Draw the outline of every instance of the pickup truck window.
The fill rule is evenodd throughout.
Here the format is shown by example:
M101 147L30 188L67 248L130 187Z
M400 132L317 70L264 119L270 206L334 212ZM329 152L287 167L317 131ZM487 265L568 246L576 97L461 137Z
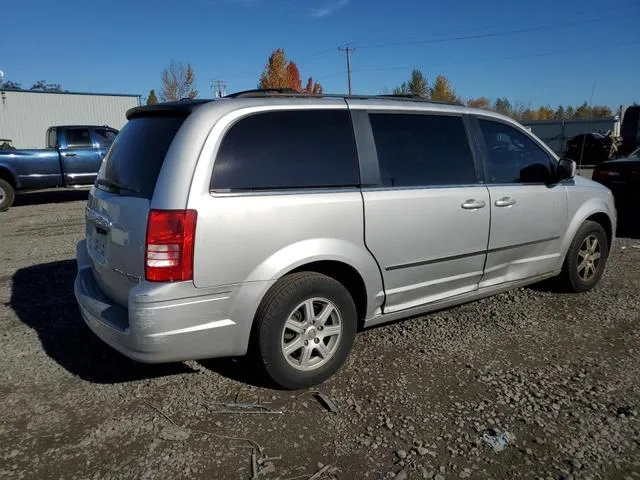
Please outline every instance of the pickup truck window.
M67 144L67 148L85 148L92 147L90 132L88 128L74 128L72 129L67 129L66 132Z
M57 132L56 128L50 128L47 133L47 148L56 148L57 146Z
M97 128L94 130L95 138L99 148L106 148L110 147L114 140L116 136L116 131L104 128Z

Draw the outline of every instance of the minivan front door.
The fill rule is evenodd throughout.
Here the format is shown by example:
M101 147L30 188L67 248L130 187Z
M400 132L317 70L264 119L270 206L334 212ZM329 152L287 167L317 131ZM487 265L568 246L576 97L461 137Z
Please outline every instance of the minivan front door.
M561 251L563 237L567 221L567 193L565 185L553 181L552 176L554 171L553 160L542 147L525 133L506 123L492 119L479 118L477 122L484 153L486 178L491 200L491 223L489 245L485 270L480 286L484 287L521 280L556 271L561 267L562 257Z
M380 171L380 185L363 187L366 244L379 263L383 275L386 299L383 313L395 312L475 290L483 273L489 231L490 215L489 195L486 186L478 183L474 159L463 119L460 115L413 113L392 113L369 111L368 122L357 122L357 130L364 127L372 132Z

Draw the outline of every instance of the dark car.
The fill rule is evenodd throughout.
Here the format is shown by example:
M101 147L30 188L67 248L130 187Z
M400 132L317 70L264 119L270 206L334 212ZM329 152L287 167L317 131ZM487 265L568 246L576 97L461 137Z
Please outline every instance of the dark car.
M631 213L640 199L640 147L626 157L601 163L600 165L596 166L592 175L592 179L608 187L612 192L614 196L616 204L616 208L620 214L624 214Z
M569 158L582 165L597 165L609 159L612 143L612 137L595 132L592 133L580 134L568 140L567 143L565 157Z

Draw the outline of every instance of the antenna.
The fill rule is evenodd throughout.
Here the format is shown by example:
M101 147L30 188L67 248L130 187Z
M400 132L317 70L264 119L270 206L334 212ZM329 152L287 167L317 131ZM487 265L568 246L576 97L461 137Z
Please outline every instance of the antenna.
M582 146L580 152L579 167L580 173L582 170L582 164L586 140L587 128L586 122L583 133L583 139ZM590 109L592 109L593 104L593 100L596 84L595 79L593 82L590 101L589 104ZM593 119L593 112L592 111L589 121Z

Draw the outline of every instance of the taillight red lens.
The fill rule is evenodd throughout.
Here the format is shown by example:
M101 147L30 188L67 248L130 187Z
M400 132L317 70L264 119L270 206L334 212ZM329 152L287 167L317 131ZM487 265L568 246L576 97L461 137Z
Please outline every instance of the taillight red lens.
M193 267L194 245L197 216L196 210L151 210L148 219L145 258L145 277L147 281L166 282L193 280Z

